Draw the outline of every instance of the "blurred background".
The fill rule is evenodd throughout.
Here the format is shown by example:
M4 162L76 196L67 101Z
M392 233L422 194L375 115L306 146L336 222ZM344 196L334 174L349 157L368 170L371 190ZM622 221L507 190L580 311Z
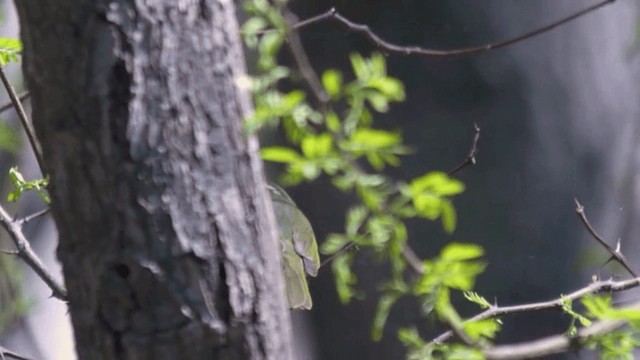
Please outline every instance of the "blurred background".
M574 197L582 202L593 225L612 244L620 238L624 254L637 264L640 250L640 96L640 42L639 31L640 1L620 0L604 8L543 35L481 55L447 60L387 54L389 73L405 82L407 100L376 120L378 127L400 129L416 153L404 159L402 166L387 171L398 179L408 179L432 170L450 170L464 159L471 143L474 121L482 127L477 165L457 173L468 189L454 201L458 212L458 226L454 235L446 235L437 224L418 220L410 224L410 244L422 258L434 257L450 241L474 242L486 247L488 267L477 283L477 292L504 306L551 299L586 285L593 275L621 278L628 275L618 267L604 264L609 257L588 234L575 215ZM293 0L291 7L301 19L318 14L333 6L348 19L367 24L379 35L394 43L440 49L451 49L505 40L551 22L589 5L584 0L485 1L364 0ZM356 263L359 285L367 298L344 306L338 302L331 271L325 269L310 283L315 306L311 312L293 312L300 360L402 359L405 351L396 339L396 329L414 323L428 339L444 329L422 318L415 303L407 299L394 307L381 342L373 342L369 336L377 299L376 285L387 276L387 267L378 265L367 251L359 252ZM41 359L74 359L71 337L64 307L28 269L0 254L0 310L11 309L2 319L1 345ZM367 40L332 21L305 28L300 36L317 72L333 67L349 74L349 53L358 52L367 55L376 50ZM352 199L332 188L326 180L288 190L313 223L319 240L343 229L344 216ZM566 331L569 319L554 311L506 317L498 342L516 342ZM58 272L55 256L56 232L46 217L29 224L26 230L37 252ZM31 153L5 149L0 152L0 174L16 163L28 179L39 175ZM2 37L17 37L17 20L10 1L2 1ZM35 195L9 209L22 217L45 206ZM13 111L1 113L2 123L16 130L14 139L23 139ZM17 66L8 69L19 90L22 82ZM477 312L476 308L459 301L460 310L467 316ZM12 249L5 233L1 231L2 248ZM636 290L625 294L626 299L639 298ZM4 91L0 92L1 104L9 101ZM3 178L2 197L9 189ZM285 53L282 61L291 61Z
M477 283L476 290L490 300L504 306L551 299L588 284L593 274L620 278L629 276L615 265L603 266L609 257L588 234L575 214L574 198L581 200L594 227L613 244L620 238L624 254L637 263L640 246L640 172L640 41L638 37L639 1L627 0L614 3L560 28L515 45L476 56L445 60L387 54L389 73L405 82L407 100L376 120L379 127L401 129L407 143L417 151L403 161L402 167L388 171L400 180L418 176L430 170L450 170L465 158L471 143L473 122L482 127L477 165L457 173L468 189L455 200L459 223L453 236L446 235L437 223L418 221L410 225L410 243L422 258L435 256L448 241L481 243L487 251L488 268ZM292 9L301 19L322 13L332 6L351 20L369 25L374 32L392 43L439 49L451 49L489 43L510 38L555 21L597 1L559 0L517 1L486 0L482 1L363 0L309 1L293 1ZM338 302L330 269L323 271L311 283L314 307L310 314L305 314L315 347L304 359L403 359L404 349L396 339L396 328L416 323L426 339L439 333L443 328L422 318L412 300L399 303L393 310L382 341L375 343L370 340L371 326L377 300L376 285L387 276L387 270L364 251L357 256L358 285L366 294L366 299L343 306ZM317 72L333 67L349 73L349 52L368 54L377 49L365 39L332 21L305 28L300 34ZM317 230L319 240L343 228L343 217L350 199L324 183L292 188L291 193ZM506 317L497 342L516 342L566 331L569 319L555 311ZM470 315L478 309L460 301L461 312ZM637 299L639 293L632 291L624 296Z

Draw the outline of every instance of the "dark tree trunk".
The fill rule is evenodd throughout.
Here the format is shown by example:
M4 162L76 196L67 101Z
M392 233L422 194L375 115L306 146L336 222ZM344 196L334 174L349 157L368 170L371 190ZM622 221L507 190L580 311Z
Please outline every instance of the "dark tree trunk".
M232 0L187 1L159 0L153 2L73 0L44 1L17 0L24 48L24 70L33 101L33 119L51 184L52 210L60 235L58 255L62 262L79 359L291 359L290 326L283 293L276 230L267 197L255 138L243 135L242 120L250 110L249 94L237 85L245 67Z

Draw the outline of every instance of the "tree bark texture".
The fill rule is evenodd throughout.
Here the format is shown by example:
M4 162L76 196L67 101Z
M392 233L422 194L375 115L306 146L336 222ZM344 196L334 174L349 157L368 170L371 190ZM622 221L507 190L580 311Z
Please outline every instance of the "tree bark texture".
M24 71L32 97L34 125L44 153L45 171L50 177L52 211L60 236L58 254L63 266L79 359L291 359L290 325L284 297L276 229L257 151L257 139L243 134L242 120L251 110L248 93L237 85L245 70L233 0L130 0L108 1L80 0L21 0L15 2L20 16Z

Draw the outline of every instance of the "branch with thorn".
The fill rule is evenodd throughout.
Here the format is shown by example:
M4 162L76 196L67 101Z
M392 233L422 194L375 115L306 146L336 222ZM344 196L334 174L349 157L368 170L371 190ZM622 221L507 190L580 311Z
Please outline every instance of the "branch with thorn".
M627 321L621 320L601 320L589 326L579 329L575 335L559 334L536 340L522 343L502 345L497 346L484 350L484 354L487 359L495 360L508 359L522 359L545 358L551 355L566 352L585 347L592 338L608 334L627 325ZM636 311L640 310L640 302L637 302L630 306L621 309Z
M611 256L607 262L614 261L618 263L622 266L634 277L639 277L631 268L627 260L624 256L621 251L621 246L620 239L617 243L615 249L608 244L597 232L590 223L587 218L585 214L584 207L578 200L579 199L574 199L576 206L576 213L581 221L587 229L590 234L608 251Z
M67 294L63 286L59 283L45 266L38 256L32 249L29 242L22 232L22 225L31 220L48 212L48 209L36 213L21 219L13 219L4 208L0 205L0 224L8 233L17 248L14 252L3 251L17 256L22 260L39 276L52 291L52 296L66 302ZM23 93L19 97L10 83L3 68L0 66L0 78L11 100L11 104L14 108L19 118L24 129L41 171L43 171L42 153L32 124L21 104L21 100L29 96L28 93ZM5 110L3 105L2 111Z
M621 281L605 280L597 280L588 285L569 294L552 300L540 302L519 305L505 306L492 305L486 310L464 321L470 322L499 317L506 315L556 309L562 308L564 301L570 300L572 301L580 299L588 295L602 293L618 292L640 286L640 277ZM430 343L443 343L450 339L453 334L451 331L447 331L433 339Z

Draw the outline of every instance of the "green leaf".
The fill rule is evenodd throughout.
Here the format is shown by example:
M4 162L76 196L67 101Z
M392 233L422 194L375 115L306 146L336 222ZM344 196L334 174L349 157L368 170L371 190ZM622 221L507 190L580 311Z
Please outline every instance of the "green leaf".
M354 145L356 149L376 149L390 147L399 144L402 140L401 136L397 133L383 130L379 130L367 128L359 129L350 137L350 144Z
M341 91L342 85L342 77L341 73L336 70L331 69L324 72L322 76L322 83L325 90L330 97L335 99L339 97Z
M433 220L437 219L441 215L442 209L442 200L441 198L429 193L422 193L414 196L413 200L414 206L418 214L419 215L428 219Z
M448 270L443 279L443 284L448 287L464 291L468 291L472 290L474 285L476 276L483 272L486 266L484 263L476 261L474 262L456 262L449 265Z
M321 253L327 255L331 255L336 253L342 249L345 245L349 243L349 239L345 235L341 234L337 234L329 234L326 240L322 243L321 248Z
M480 257L485 253L481 246L475 244L463 243L449 243L441 252L440 259L443 261L459 261L472 260L476 259Z
M8 195L8 200L13 202L18 200L24 192L29 191L35 190L38 194L46 203L50 203L50 198L45 190L48 185L48 178L44 178L26 181L23 176L19 171L17 167L12 167L9 171L9 181L13 184L15 189L11 191Z
M378 92L368 91L365 96L371 105L377 112L384 113L388 111L389 107L388 100L386 96Z
M465 332L473 339L479 339L482 337L492 339L494 338L501 327L501 324L494 319L485 319L479 320L466 322L463 326Z
M339 299L343 303L347 303L356 296L356 293L354 287L357 281L355 274L351 270L351 264L353 260L353 255L350 253L344 253L332 260L332 267L336 280L336 287Z
M370 71L369 73L368 67L364 59L359 53L354 53L350 55L352 67L356 76L360 80L366 80L370 75Z
M315 162L311 161L306 161L304 162L300 162L301 166L300 170L303 177L308 180L312 180L316 178L320 175L321 171L320 165Z
M386 76L386 63L385 59L383 55L377 52L372 54L371 58L369 60L369 65L372 71L373 75L378 77L382 77Z
M14 154L20 149L21 142L16 130L9 126L3 122L0 122L0 149L8 152Z
M241 31L245 41L246 45L250 48L254 48L257 46L258 40L256 33L262 30L268 26L267 21L262 17L253 16L243 24Z
M418 193L429 190L441 196L451 196L456 195L464 191L464 184L457 180L450 178L446 173L434 171L436 172L431 172L413 180L410 185L411 189L414 193Z
M302 152L308 159L320 158L328 154L332 150L333 144L333 139L331 135L326 133L315 136L316 135L309 135L303 138L301 144Z
M369 213L368 209L363 206L357 206L350 209L347 215L346 224L346 232L347 236L352 238L356 236L360 228L363 224L367 217Z
M441 219L443 227L445 231L450 234L455 230L457 219L456 213L455 209L450 201L446 200L441 200Z
M487 309L491 307L491 304L483 297L475 292L469 291L465 291L463 294L466 299L474 303L479 305L482 309Z
M373 323L372 334L372 339L375 341L379 341L382 337L384 326L386 322L391 309L394 303L399 299L400 295L395 293L386 293L380 297L376 311Z
M290 148L284 147L274 146L272 147L268 147L261 149L260 153L263 160L268 161L284 163L291 163L301 159L301 155L294 150Z
M338 116L333 112L328 112L325 117L325 122L327 127L330 131L334 133L338 133L340 130L340 120Z
M18 62L18 55L20 55L22 51L22 44L19 39L7 38L0 38L0 65L4 66L5 65L11 62Z
M395 78L387 77L383 77L381 78L376 78L369 81L368 86L377 90L389 100L397 101L401 101L405 99L405 95L403 83Z

